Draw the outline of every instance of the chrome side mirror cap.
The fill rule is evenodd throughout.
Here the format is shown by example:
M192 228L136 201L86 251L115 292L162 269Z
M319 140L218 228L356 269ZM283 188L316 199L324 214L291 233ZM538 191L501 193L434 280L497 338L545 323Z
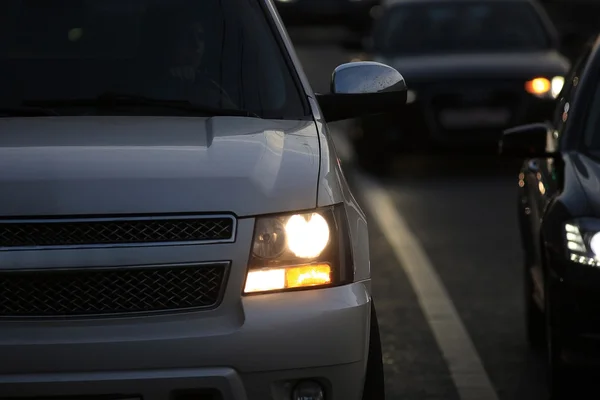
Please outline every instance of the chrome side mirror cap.
M405 105L407 100L407 85L401 74L393 68L381 63L369 61L361 61L342 64L335 69L333 73L330 87L331 93L317 95L325 120L329 122L377 114L392 113Z

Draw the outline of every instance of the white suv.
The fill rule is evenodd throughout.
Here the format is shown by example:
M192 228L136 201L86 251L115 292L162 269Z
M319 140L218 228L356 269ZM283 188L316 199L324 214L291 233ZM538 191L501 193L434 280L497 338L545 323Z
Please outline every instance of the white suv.
M272 3L266 0L5 0L0 5L0 282L0 399L54 398L58 399L228 400L232 399L317 400L383 399L384 395L380 341L371 291L367 224L343 177L325 122L396 109L407 101L404 78L391 67L375 63L344 64L334 71L331 94L315 95L310 88Z

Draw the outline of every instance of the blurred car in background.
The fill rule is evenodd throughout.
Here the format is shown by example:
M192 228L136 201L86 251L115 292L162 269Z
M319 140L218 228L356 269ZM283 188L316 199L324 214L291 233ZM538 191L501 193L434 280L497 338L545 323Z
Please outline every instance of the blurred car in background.
M366 53L356 57L387 63L402 71L410 90L408 101L412 104L392 116L377 116L357 121L359 126L353 139L358 160L367 170L386 172L395 154L402 151L430 150L434 148L462 148L473 146L479 151L487 147L495 150L503 128L531 121L549 119L570 62L558 52L559 41L557 32L544 10L538 4L528 0L396 0L384 6L380 18L375 20L372 34L366 45Z
M373 16L375 8L380 5L380 0L275 0L275 3L281 17L286 26L313 26L317 25L330 26L341 26L356 34L363 35L368 33L372 26Z
M585 376L578 367L596 365L600 360L600 201L599 192L600 164L600 37L598 37L575 64L560 96L552 121L521 126L505 131L500 144L502 154L526 158L519 173L517 206L522 245L524 252L523 272L527 331L530 344L548 355L552 399L572 399L573 378Z

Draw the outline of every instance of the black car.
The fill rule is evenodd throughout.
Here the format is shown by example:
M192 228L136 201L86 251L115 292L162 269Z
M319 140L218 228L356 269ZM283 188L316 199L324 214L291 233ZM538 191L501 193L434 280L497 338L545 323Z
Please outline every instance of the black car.
M369 32L371 28L374 14L377 6L380 4L380 0L275 0L275 3L281 17L286 26L313 26L317 25L328 26L341 26L346 28L352 32L362 35Z
M409 87L409 106L392 116L383 116L360 120L359 134L354 139L358 160L368 169L384 171L394 155L401 151L414 151L418 149L475 147L478 151L486 147L494 151L503 129L520 124L550 118L557 94L564 82L564 76L569 68L569 61L558 52L559 41L557 32L543 9L532 0L397 0L385 6L374 26L367 52L361 59L369 59L393 65L401 71Z
M500 143L501 153L526 158L519 175L518 184L518 213L524 256L523 266L528 337L533 346L547 351L551 376L551 388L559 397L568 388L570 379L577 368L600 361L600 36L575 64L563 87L552 121L521 126L505 131Z

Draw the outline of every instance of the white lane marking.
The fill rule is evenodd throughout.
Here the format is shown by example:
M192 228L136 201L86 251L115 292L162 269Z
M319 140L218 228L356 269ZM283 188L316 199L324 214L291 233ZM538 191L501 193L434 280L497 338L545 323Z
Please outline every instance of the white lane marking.
M391 246L401 266L404 270L418 298L419 303L439 347L444 357L461 400L499 400L472 341L452 301L436 271L419 242L397 210L389 194L378 184L357 173L357 182L371 212Z

